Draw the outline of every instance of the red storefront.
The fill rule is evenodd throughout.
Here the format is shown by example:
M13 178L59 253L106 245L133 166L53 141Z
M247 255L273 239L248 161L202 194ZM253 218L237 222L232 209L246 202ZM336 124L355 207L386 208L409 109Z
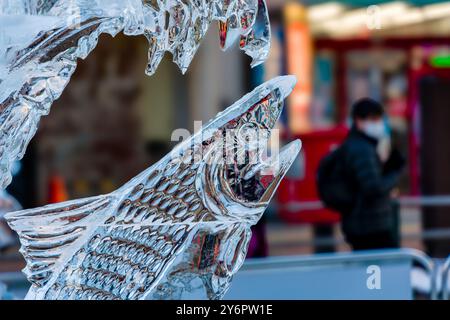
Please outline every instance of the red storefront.
M311 132L299 135L303 142L302 174L292 177L288 176L281 185L278 199L281 217L286 221L299 223L334 223L339 221L339 216L318 206L315 179L318 160L324 155L345 136L343 128L349 125L348 116L351 104L357 99L364 96L370 96L383 102L390 120L393 142L406 156L408 160L407 171L402 179L400 188L403 195L436 194L450 194L450 186L443 182L437 178L448 170L443 162L450 153L450 147L432 148L439 142L439 138L450 134L450 130L441 119L450 120L445 112L450 106L446 96L450 89L450 37L431 37L427 38L394 38L333 40L321 39L313 41L315 59L326 58L331 66L332 73L328 93L334 111L332 124L326 129L316 129L313 125ZM318 95L323 100L323 89ZM430 96L435 99L426 99ZM312 103L314 109L314 96Z

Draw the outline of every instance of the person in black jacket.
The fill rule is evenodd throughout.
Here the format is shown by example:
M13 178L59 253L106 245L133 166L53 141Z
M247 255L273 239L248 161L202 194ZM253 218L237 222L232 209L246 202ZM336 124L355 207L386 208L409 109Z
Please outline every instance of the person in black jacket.
M391 193L398 181L404 161L400 154L396 151L392 151L386 161L382 162L377 151L377 144L386 134L386 130L383 107L378 102L365 98L353 104L352 115L353 125L348 136L343 143L341 157L346 181L353 193L353 205L342 213L342 228L347 241L354 250L360 250L382 248L392 248L399 247L399 226L398 207L391 197Z

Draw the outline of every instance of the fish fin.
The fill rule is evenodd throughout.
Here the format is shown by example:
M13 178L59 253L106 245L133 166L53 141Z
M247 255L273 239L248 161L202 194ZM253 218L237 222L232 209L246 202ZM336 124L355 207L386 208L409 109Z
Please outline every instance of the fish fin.
M23 271L30 282L39 287L44 286L51 277L55 270L55 266L67 248L83 235L89 224L88 218L97 213L103 211L111 205L113 197L110 195L96 196L98 197L87 198L55 204L33 209L19 211L8 213L5 217L10 227L18 233L22 245L20 251L23 255L26 261L27 265Z

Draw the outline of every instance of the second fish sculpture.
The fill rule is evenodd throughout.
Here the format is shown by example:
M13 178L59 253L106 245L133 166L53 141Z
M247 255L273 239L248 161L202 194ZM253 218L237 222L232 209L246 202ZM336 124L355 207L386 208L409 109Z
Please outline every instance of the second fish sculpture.
M12 180L11 171L13 163L24 156L27 145L35 134L41 117L49 114L52 103L60 97L76 68L78 59L85 59L96 46L101 34L109 34L113 36L122 31L125 35L132 36L145 35L149 44L147 74L152 75L162 60L166 52L170 52L174 61L184 74L195 54L212 21L219 23L220 46L225 50L238 40L240 48L251 57L253 66L260 64L267 58L270 46L270 27L265 0L0 0L0 189L6 188Z
M221 299L229 287L233 274L242 266L251 234L250 227L257 222L265 210L278 185L300 150L300 142L296 141L283 148L278 156L264 157L270 133L281 113L284 99L296 84L293 75L276 78L260 86L218 115L198 132L183 142L162 159L117 190L109 194L6 214L10 227L20 235L21 251L27 263L24 273L32 284L26 299Z

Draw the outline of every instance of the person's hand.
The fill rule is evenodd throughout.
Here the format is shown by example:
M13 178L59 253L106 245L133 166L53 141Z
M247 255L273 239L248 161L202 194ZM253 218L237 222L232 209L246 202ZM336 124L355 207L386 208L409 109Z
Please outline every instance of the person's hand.
M406 164L406 160L405 159L397 149L393 149L391 152L389 157L385 164L384 163L383 169L384 173L387 173L395 171L400 171L404 168Z
M399 188L395 188L391 191L390 195L392 199L396 199L399 198L400 194L400 192Z

